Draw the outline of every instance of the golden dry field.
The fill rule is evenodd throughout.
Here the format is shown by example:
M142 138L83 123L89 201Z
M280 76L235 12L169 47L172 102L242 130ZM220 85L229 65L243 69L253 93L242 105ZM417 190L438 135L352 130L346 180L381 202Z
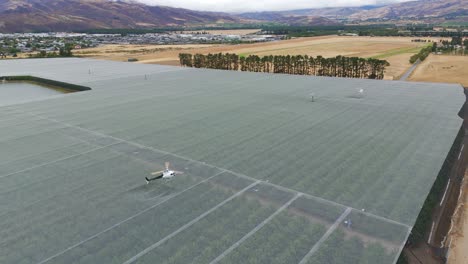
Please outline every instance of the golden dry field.
M468 87L468 56L461 56L439 55L430 55L424 62L420 64L410 77L409 80L414 81L434 82L455 83L461 83L464 87Z
M260 56L269 55L303 55L331 57L339 55L347 56L372 57L388 60L391 64L387 69L385 79L392 79L397 78L401 75L410 67L409 60L410 56L418 52L426 43L411 42L412 38L398 37L357 37L335 36L324 36L320 37L298 38L289 40L270 42L249 44L229 45L225 44L205 45L110 45L94 48L74 51L75 55L94 58L121 61L127 61L129 57L138 59L139 63L152 63L168 65L179 65L178 58L178 54L182 52L187 53L201 53L203 54L225 52L235 53L246 56L255 54ZM439 41L435 37L433 40Z

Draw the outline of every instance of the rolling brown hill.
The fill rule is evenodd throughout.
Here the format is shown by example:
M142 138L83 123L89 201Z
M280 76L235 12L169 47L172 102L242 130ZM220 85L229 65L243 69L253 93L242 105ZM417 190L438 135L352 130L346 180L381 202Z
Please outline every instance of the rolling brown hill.
M374 9L382 6L361 6L359 7L333 7L317 8L303 9L282 11L258 12L253 12L243 13L239 15L242 17L251 19L268 20L277 20L278 17L283 19L287 17L323 17L333 19L345 19L351 15L367 10Z
M336 21L322 16L314 15L307 15L309 14L301 15L295 14L294 11L286 11L284 12L280 11L278 12L252 12L239 14L238 16L242 18L252 20L259 21L263 21L274 22L291 25L310 25L316 26L331 25L335 25L340 24Z
M199 24L218 23L234 23L241 22L243 19L224 13L194 11L185 9L160 6L150 6L131 1L91 0L0 0L0 32L22 32L45 31L67 31L104 28L149 28L169 26L179 26Z
M91 29L126 28L148 28L178 26L209 25L215 24L260 22L265 21L293 25L338 25L337 20L390 20L415 19L435 22L438 19L464 18L468 19L468 0L422 0L388 5L380 7L374 6L327 8L272 12L257 12L238 14L230 14L219 12L206 12L160 6L150 6L131 0L0 0L0 32L70 31L75 31Z
M363 11L353 14L348 18L353 19L362 20L377 19L392 19L396 20L401 19L425 19L441 17L447 17L452 18L464 16L468 16L468 0L421 0L419 1L404 2L402 3L389 5L375 9Z

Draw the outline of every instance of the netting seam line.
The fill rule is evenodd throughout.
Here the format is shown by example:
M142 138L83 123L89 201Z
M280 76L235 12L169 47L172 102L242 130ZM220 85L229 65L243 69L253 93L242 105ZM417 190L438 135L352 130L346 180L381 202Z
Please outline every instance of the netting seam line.
M144 78L146 74L147 79L144 81L146 81L152 78L157 78L159 74L166 73L178 72L179 71L168 70L170 71L152 72L140 73L136 74L126 75L120 75L119 77L115 78L115 74L103 75L96 75L94 76L106 77L106 78L92 79L82 82L82 84L96 84L102 86L98 89L100 90L112 88L114 88L115 87L110 87L104 82L113 81L121 81L119 80L125 81L129 80L133 82L135 78L136 79L141 80L140 78ZM179 76L175 76L170 78L167 78L163 81L167 82L175 80L183 79L184 78ZM148 82L139 82L136 84L142 84ZM87 92L97 91L93 89L92 90Z
M66 160L83 155L89 153L102 149L121 143L122 142L118 142L114 143L96 148L80 153L72 155L62 158L49 162L44 163L14 172L9 174L4 175L0 175L0 179L4 178L20 173L27 171L56 163L62 161Z
M411 227L403 223L390 219L367 212L342 204L309 194L300 192L292 189L271 183L266 181L262 181L263 184L269 185L281 190L289 192L300 193L306 197L321 201L327 203L337 206L345 208L350 208L353 210L371 218L377 219L385 222L397 225L406 227L407 228L411 228ZM252 179L251 177L245 176L245 177L240 174L226 170L229 172L236 175L236 176L243 177L248 179Z
M39 156L52 152L61 150L72 147L82 144L83 143L74 143L69 145L63 146L45 151L37 154L34 154L26 155L22 157L11 161L2 162L1 161L0 166L6 165L10 163L16 162L27 159L32 157ZM96 145L90 144L91 145L95 146Z
M165 242L193 225L198 222L202 219L227 203L231 201L242 194L246 191L253 187L262 181L258 180L241 190L231 196L194 219L189 222L173 232L157 242L143 250L123 263L124 264L129 264L135 262L139 258L145 255Z
M338 227L341 222L349 215L352 210L352 208L348 207L342 214L327 231L323 235L314 245L311 249L303 258L299 263L300 264L306 264L309 259L319 248L330 236Z
M200 161L196 160L173 153L166 151L143 145L142 144L122 139L109 135L88 129L73 125L57 120L41 116L41 115L30 113L26 113L28 114L65 125L82 131L100 136L106 137L132 145L137 147L146 149L164 154L173 156L182 159L196 163L227 172L237 176L243 178L253 181L257 181L258 179L220 167ZM376 215L371 213L362 211L355 208L319 197L301 192L293 189L271 183L267 181L260 180L261 183L269 185L281 190L294 193L299 193L307 197L345 208L350 208L363 214L367 216L397 225L403 226L407 228L411 228L411 226L385 217Z
M64 131L60 131L63 129L61 128L57 129L59 130L55 130L58 132L69 138L79 141L83 143L84 143L98 147L101 145L93 144L92 141L87 141L84 139L82 139L76 136L66 134ZM119 143L121 143L120 141Z
M121 221L117 223L112 226L105 229L79 242L59 252L54 255L47 258L39 262L38 264L42 264L47 262L85 243L111 230L137 217L142 214L147 212L175 197L200 185L226 172L225 171L221 171L191 186L186 188L159 202Z
M38 118L42 119L46 119L45 118L40 116L36 114L36 115L28 113L23 112L19 110L16 110L21 112L17 112L21 114L31 115ZM161 97L161 95L158 95L154 96L149 96L144 97L147 99L152 98L157 98ZM132 99L134 100L126 101L124 102L126 103L130 102L134 102L140 99ZM258 78L256 79L251 81L254 82L259 80L263 80L265 78ZM107 97L106 100L109 100L109 98L114 98L114 96L110 96L112 97ZM94 110L103 108L101 107L97 107L99 108L94 108ZM75 120L79 118L77 118L73 118L69 120ZM239 83L245 83L243 82L236 82ZM170 87L173 87L172 83ZM182 79L180 78L174 78L177 79ZM197 94L196 92L193 94ZM187 94L184 96L188 96ZM141 93L142 95L144 94L142 93ZM53 120L48 120L51 121Z
M8 122L12 120L19 120L17 119L22 117L14 116L16 117L13 117L5 119L0 119L0 124L1 122L0 129L1 129L9 127L15 127L20 125L29 124L33 122L41 120L40 119L40 118L35 120L19 121L21 122L10 124L5 124L2 122ZM20 114L22 114L21 112Z
M58 128L50 130L42 131L37 133L31 134L22 135L18 137L13 137L8 139L0 140L0 143L4 143L12 141L17 141L26 138L30 137L35 136L45 135L58 130L60 129L67 128L65 127L58 127ZM34 127L33 127L29 129L34 129ZM59 124L63 126L65 125L61 124Z
M104 75L100 74L95 74L95 72L93 72L92 76L102 77L104 78L94 79L88 79L81 82L76 82L79 84L83 84L99 82L105 81L116 80L122 79L135 78L139 76L144 76L145 74L140 73L132 75L132 74L128 75L124 75L121 77L117 78L116 79L114 74L110 73ZM153 76L158 75L164 73L169 73L173 72L186 71L190 69L181 68L179 69L165 69L161 71L154 72L150 72L145 75L148 75ZM45 78L49 78L47 77L42 77Z
M271 215L259 224L253 229L232 245L212 261L211 260L210 264L214 264L218 262L235 249L251 236L253 235L272 220L280 213L283 211L302 195L303 194L297 193L296 195L285 204L277 210Z
M411 233L411 228L408 228L408 230L404 240L399 247L397 252L396 253L395 257L392 263L395 264L396 264L400 256L402 251L405 246L406 242L408 239Z
M15 108L11 108L7 106L0 106L1 110L2 110L2 114L0 117L0 123L12 121L10 120L19 120L17 119L23 117L21 116L12 116L14 115L18 115L25 114L22 112L16 112L16 110ZM33 121L38 121L36 120L30 120L28 121L23 121L19 123L15 123L14 125L18 124L22 124L27 123ZM6 124L2 124L2 129L5 125ZM6 115L6 118L2 118L5 117Z

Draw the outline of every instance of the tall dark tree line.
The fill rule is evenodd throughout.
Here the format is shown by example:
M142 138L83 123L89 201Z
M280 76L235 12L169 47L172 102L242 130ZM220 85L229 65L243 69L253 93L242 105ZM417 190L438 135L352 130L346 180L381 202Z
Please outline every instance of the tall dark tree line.
M338 56L330 58L325 58L321 56L314 57L306 55L288 55L284 56L278 55L273 55L261 57L255 55L251 55L246 57L228 53L210 54L206 55L181 53L179 54L180 64L187 67L204 68L242 71L261 72L301 75L308 75L338 77L378 79L383 79L385 68L390 64L385 60L367 58Z

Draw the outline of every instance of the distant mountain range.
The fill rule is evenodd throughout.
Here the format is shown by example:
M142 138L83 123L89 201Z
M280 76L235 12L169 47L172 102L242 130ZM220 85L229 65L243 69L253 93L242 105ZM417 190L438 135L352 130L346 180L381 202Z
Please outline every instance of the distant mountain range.
M224 13L206 12L195 11L184 9L159 6L150 6L131 1L91 0L0 0L0 32L19 32L42 31L68 31L88 29L107 28L151 28L167 26L180 26L190 24L231 23L238 23L243 22L241 18Z
M468 16L468 0L422 0L418 1L404 2L402 3L389 5L352 14L349 18L352 19L366 20L373 19L392 19L396 20L401 19L417 19L434 18L447 17L451 18Z
M239 23L243 24L265 22L273 22L292 25L335 25L347 21L389 20L410 19L463 18L468 19L468 0L424 0L379 6L345 7L295 10L291 11L269 12L254 12L238 14L231 14L219 12L205 12L161 6L151 6L130 0L0 0L0 32L64 31L73 31L89 29L116 28L148 28L178 26L209 25L218 25L226 23Z
M306 9L283 11L261 12L257 12L243 13L238 16L250 19L267 20L274 21L279 17L284 19L284 17L307 17L311 16L318 17L323 17L331 19L347 19L351 15L362 12L362 11L371 10L383 6L364 6L360 7L336 7L322 8Z
M324 16L315 15L307 14L302 15L300 11L290 11L284 12L280 11L278 12L253 12L247 13L237 14L237 18L238 17L252 21L263 22L273 22L291 25L308 25L312 26L327 25L335 25L340 24L337 20L331 19Z
M468 17L468 0L418 0L396 4L372 6L350 7L343 7L308 9L273 12L266 12L248 13L240 14L240 17L252 19L275 21L277 17L288 17L319 16L334 20L357 21L380 20L424 19L439 18L447 18Z

